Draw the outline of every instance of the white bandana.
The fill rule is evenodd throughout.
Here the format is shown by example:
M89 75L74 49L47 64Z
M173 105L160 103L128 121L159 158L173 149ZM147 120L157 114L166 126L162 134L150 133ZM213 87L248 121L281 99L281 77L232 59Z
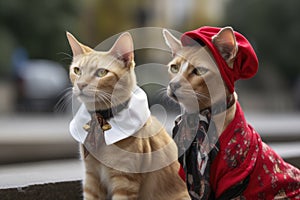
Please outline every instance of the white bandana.
M131 98L126 108L120 112L113 115L115 116L106 121L111 125L112 128L104 132L105 143L108 145L112 144L129 137L134 134L143 127L143 126L150 117L150 111L148 105L147 97L144 91L140 88L136 87L132 94ZM83 103L70 123L69 130L74 139L83 144L88 134L83 128L84 125L92 119L84 104Z

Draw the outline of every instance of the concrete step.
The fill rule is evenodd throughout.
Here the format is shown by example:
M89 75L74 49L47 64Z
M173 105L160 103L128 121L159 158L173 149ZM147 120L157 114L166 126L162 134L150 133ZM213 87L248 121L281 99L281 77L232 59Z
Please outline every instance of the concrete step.
M83 172L81 161L73 159L74 160L59 160L17 164L0 166L0 199L3 200L66 200L76 200L82 199L81 183Z

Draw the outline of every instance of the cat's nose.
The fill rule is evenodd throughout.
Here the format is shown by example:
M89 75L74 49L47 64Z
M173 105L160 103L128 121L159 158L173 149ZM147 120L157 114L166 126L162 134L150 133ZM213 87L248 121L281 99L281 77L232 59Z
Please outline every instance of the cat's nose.
M174 92L179 88L181 87L180 83L178 82L172 82L169 84L172 91Z
M77 85L78 89L79 87L79 90L83 90L88 84L84 82L81 82L77 83Z

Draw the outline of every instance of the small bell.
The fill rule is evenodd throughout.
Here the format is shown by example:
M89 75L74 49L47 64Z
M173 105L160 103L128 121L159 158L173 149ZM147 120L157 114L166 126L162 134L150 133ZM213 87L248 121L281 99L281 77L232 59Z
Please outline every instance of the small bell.
M88 122L87 125L86 123L83 127L84 130L88 132L90 130L90 126Z
M112 128L110 124L108 123L105 124L101 127L103 131L106 131Z

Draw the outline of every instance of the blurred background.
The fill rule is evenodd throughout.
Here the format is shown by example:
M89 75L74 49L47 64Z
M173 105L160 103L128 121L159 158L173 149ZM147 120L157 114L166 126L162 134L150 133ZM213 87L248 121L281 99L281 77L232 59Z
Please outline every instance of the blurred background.
M68 124L72 116L71 110L70 85L68 78L68 67L71 61L72 54L65 35L65 31L71 32L82 42L93 47L111 36L130 29L142 27L162 27L182 32L194 29L204 25L215 26L225 26L229 25L247 37L252 44L257 54L260 64L259 71L253 79L238 82L236 88L241 103L249 119L267 141L276 145L284 144L283 148L277 148L284 153L292 148L293 152L286 157L299 166L300 117L300 65L298 60L300 43L300 1L286 0L267 0L263 1L255 0L250 1L228 0L221 1L215 0L133 0L129 1L109 0L80 0L76 1L68 0L29 0L25 1L13 0L2 0L0 4L0 152L0 161L2 165L35 161L59 159L69 159L77 157L77 144L70 136L68 130ZM161 57L158 53L152 53L148 51L142 52L137 52L136 58L137 66L149 62L158 62L164 65L170 60L170 56ZM156 87L148 87L147 91L151 104L156 103L155 92L151 90Z
M240 82L237 87L238 93L247 94L243 99L248 109L266 112L294 112L300 109L300 68L297 55L300 42L298 38L300 34L300 14L296 11L300 7L300 3L290 0L284 2L277 0L268 0L262 3L257 0L249 2L240 2L236 0L228 0L220 2L215 0L203 0L199 1L193 0L182 1L178 0L155 1L145 0L141 1L135 0L128 2L114 0L108 1L102 0L74 1L68 0L40 1L30 0L23 2L16 0L0 1L0 50L1 54L0 61L1 92L0 109L2 114L17 112L53 112L53 107L61 96L64 88L70 87L68 81L65 77L71 58L71 53L65 35L65 31L70 31L81 41L93 47L102 41L120 32L139 27L163 27L183 32L194 29L204 25L219 26L229 25L243 34L248 38L254 47L259 58L260 64L259 72L254 79ZM150 58L137 56L137 64L141 64ZM166 62L170 59L166 58Z

